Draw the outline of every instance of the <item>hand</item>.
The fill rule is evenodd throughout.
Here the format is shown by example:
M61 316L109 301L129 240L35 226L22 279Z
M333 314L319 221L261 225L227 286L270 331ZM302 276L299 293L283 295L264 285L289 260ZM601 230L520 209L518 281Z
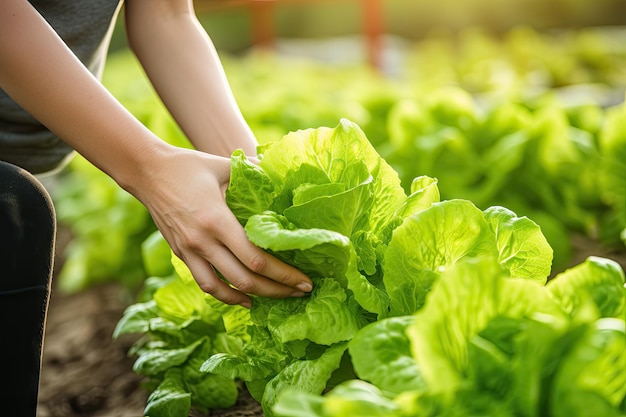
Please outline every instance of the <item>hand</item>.
M135 194L149 210L155 222L176 255L185 262L201 289L227 304L238 304L249 308L253 302L247 294L279 298L291 296L302 296L312 288L310 279L297 269L284 263L256 246L249 241L243 228L226 204L224 198L230 175L230 159L186 149L173 148L172 152L159 160L150 173L135 186ZM233 286L218 278L217 269Z

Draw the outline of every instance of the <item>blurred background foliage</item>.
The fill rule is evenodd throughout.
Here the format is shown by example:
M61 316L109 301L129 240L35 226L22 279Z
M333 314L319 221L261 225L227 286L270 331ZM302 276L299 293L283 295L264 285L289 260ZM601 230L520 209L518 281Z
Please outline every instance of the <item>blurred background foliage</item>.
M626 24L626 15L624 11L624 0L400 0L381 0L383 12L382 20L386 33L410 40L418 40L436 30L456 31L478 26L494 33L504 33L513 27L523 25L542 31L558 28L578 28L594 26L610 26ZM282 38L320 38L352 35L362 31L362 0L290 0L274 2L273 24L276 35ZM249 8L241 4L236 7L227 7L228 0L194 0L202 23L213 40L218 50L232 53L243 52L252 46L251 21L253 17ZM120 19L111 50L124 49L123 19Z

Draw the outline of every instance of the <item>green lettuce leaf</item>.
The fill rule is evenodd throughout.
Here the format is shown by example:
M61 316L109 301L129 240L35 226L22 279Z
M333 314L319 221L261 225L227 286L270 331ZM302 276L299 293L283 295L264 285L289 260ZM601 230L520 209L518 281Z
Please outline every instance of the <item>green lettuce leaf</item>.
M322 128L302 130L288 134L281 140L262 150L262 158L259 164L276 184L281 184L300 166L309 165L318 169L329 182L346 184L346 190L360 185L371 177L374 198L369 213L369 229L376 234L380 233L395 210L407 199L396 171L384 161L373 147L363 132L355 123L342 119L335 128ZM316 184L324 183L317 179ZM316 177L323 177L319 173ZM370 175L364 176L364 172Z
M123 334L131 334L136 333L138 334L147 333L152 329L151 322L154 320L158 319L158 310L155 302L153 300L142 303L138 303L128 306L125 310L122 316L116 325L113 333L113 337L116 338Z
M171 368L185 363L195 349L203 343L206 339L199 339L188 346L177 348L161 348L143 349L139 351L139 356L133 365L133 369L136 373L146 375L153 375L161 373Z
M346 273L346 278L348 282L348 288L353 294L355 299L361 307L368 311L377 315L379 319L388 316L389 312L389 307L390 301L381 279L374 277L367 277L359 272L356 263L356 254L352 250L350 261Z
M176 368L171 368L167 373L164 379L154 391L149 395L144 412L145 416L150 417L188 417L191 406L191 395L186 389L183 382L182 371Z
M539 226L526 217L518 217L511 210L501 207L491 207L484 211L485 217L495 235L499 254L499 263L510 271L511 276L517 278L527 278L545 284L550 273L552 260L552 249L541 232Z
M192 405L198 410L206 412L211 409L219 408L223 409L231 407L235 404L239 393L235 380L218 375L200 372L200 368L205 359L215 352L212 345L207 339L197 350L196 349L182 368L184 384L192 395Z
M555 376L550 405L551 416L560 417L581 417L591 415L601 417L616 417L624 415L618 411L626 399L626 329L624 320L612 318L604 318L586 327L583 335L574 344L561 362Z
M164 317L174 320L185 320L195 316L200 317L208 308L205 299L205 293L200 290L195 281L185 283L181 279L176 279L154 292L153 298L157 306ZM214 319L219 319L219 316Z
M265 417L273 417L272 409L281 394L288 390L292 390L316 394L321 394L325 388L329 379L334 371L339 368L342 357L347 348L347 343L340 343L329 347L318 358L306 360L300 360L292 362L276 376L266 385L262 403Z
M323 345L330 345L352 339L354 335L364 324L357 309L356 303L349 303L345 290L333 279L323 279L317 281L310 298L299 299L292 302L284 302L274 303L267 316L267 326L274 337L282 343L298 340L306 340Z
M471 202L463 200L451 200L438 203L434 203L427 209L419 212L408 218L395 230L384 259L384 283L391 300L391 315L396 316L413 314L421 308L440 270L451 266L464 257L497 255L497 250L493 235L484 217L483 212L476 208Z
M284 216L299 229L312 229L322 227L351 238L355 233L370 229L368 222L371 208L374 200L372 190L372 182L360 184L360 185L338 194L317 197L302 204L291 206L284 211ZM365 243L355 245L356 253L365 252L361 259L366 259L371 262L362 262L362 269L371 274L375 273L376 268L374 250L373 245Z
M480 332L487 328L491 320L501 316L516 319L542 314L554 329L564 328L567 322L566 317L558 304L553 301L543 286L530 280L510 279L494 258L483 257L478 259L468 259L443 272L441 278L433 288L425 306L417 313L414 323L407 331L411 340L412 352L427 384L433 392L452 392L461 385L470 368L468 349L471 340Z
M169 245L162 235L160 231L156 230L141 243L142 263L148 277L165 277L175 272L170 261L170 256L171 250Z
M370 382L383 392L387 393L392 397L406 391L418 390L424 388L425 384L419 369L412 355L409 340L405 331L414 320L414 316L402 316L389 318L372 323L360 330L349 343L349 351L356 374L362 380Z
M432 204L440 201L440 194L437 186L438 182L437 179L425 176L421 176L414 179L411 184L411 192L396 214L398 216L403 219L430 207Z
M339 385L323 398L306 392L298 391L286 391L273 408L274 417L342 417L346 416L355 417L391 417L400 416L399 411L400 407L391 400L385 397L376 387L361 380L349 380Z
M245 227L249 240L258 246L269 251L285 262L295 265L306 274L313 278L320 277L335 277L341 280L348 266L350 255L350 242L349 238L339 233L324 229L300 229L291 223L283 215L268 211L251 217Z
M559 274L547 284L547 288L551 294L571 316L576 316L580 310L584 310L590 303L596 308L599 317L609 317L624 318L626 307L626 293L624 272L617 262L605 258L595 257L588 257L584 262Z
M245 344L241 352L234 353L230 352L216 353L207 358L199 369L200 371L219 375L229 378L242 380L247 382L264 380L277 374L293 359L289 352L273 338L266 326L249 326L250 343Z
M276 195L275 186L271 179L267 176L263 170L249 161L242 150L235 150L231 156L231 172L229 184L229 192L226 193L226 202L241 224L245 225L248 218L255 214L259 214L269 207Z

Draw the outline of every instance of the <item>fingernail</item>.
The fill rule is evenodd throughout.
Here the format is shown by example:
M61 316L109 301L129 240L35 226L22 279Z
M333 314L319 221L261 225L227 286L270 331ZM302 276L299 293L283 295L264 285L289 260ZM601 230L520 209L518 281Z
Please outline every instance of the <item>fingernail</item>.
M241 302L239 305L247 309L250 309L252 307L252 303L248 301L243 301L245 302Z
M289 295L292 297L302 297L306 294L304 292L300 291L296 291L292 293Z
M306 282L303 282L299 284L295 287L304 292L309 292L312 290L312 286L310 283Z

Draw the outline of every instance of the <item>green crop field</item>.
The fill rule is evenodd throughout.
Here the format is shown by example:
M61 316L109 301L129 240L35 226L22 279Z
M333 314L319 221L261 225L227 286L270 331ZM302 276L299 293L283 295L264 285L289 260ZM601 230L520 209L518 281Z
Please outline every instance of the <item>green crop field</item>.
M150 394L144 414L154 417L181 417L234 406L241 385L260 403L265 417L433 417L437 416L614 417L626 416L626 289L623 284L626 253L626 34L611 13L617 2L587 2L518 2L534 6L503 20L503 2L484 1L462 6L463 2L444 1L450 30L418 30L407 36L408 13L418 26L436 22L422 2L389 1L387 20L406 41L390 76L362 62L332 63L246 48L244 42L219 48L230 83L243 113L260 142L258 167L250 164L240 150L231 155L231 180L225 199L253 243L306 272L315 284L310 298L280 300L255 297L252 309L224 305L201 291L185 265L173 255L143 206L83 159L77 156L62 174L53 196L61 224L73 231L58 285L67 292L78 292L102 282L116 282L137 296L120 319L114 336L130 333L143 336L131 351L136 357L134 372L146 377ZM190 146L156 97L132 56L122 47L111 55L103 82L145 125L164 139L181 146ZM302 10L292 5L278 11L278 32L288 37L343 36L329 27L316 34L296 22ZM517 25L532 15L551 31ZM314 21L333 14L320 6L307 12ZM591 254L580 260L576 242L591 244ZM470 24L486 6L491 8L478 29ZM228 43L227 27L215 41ZM589 28L598 20L615 26ZM324 47L337 47L328 38L321 38ZM236 11L229 11L231 19L243 19ZM355 4L324 6L354 8Z

